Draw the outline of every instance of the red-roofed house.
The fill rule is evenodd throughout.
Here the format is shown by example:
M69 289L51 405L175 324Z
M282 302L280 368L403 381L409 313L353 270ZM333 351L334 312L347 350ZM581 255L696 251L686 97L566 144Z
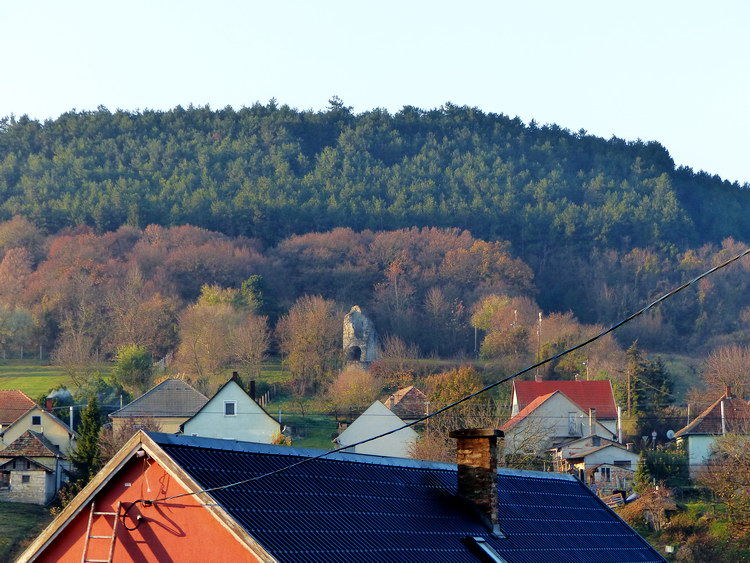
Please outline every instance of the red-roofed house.
M611 382L607 380L586 381L570 380L544 380L542 381L514 381L512 392L512 409L511 416L515 416L540 396L547 395L556 391L560 391L587 414L591 408L596 409L596 419L614 435L618 435L618 409L614 397Z
M20 390L0 390L0 431L9 426L32 408L36 406L35 402Z
M565 395L562 391L557 390L537 397L511 418L500 428L505 434L504 442L506 455L519 453L541 455L550 448L575 438L594 435L613 441L617 438L610 429L599 422L595 411L586 412L577 404Z
M58 447L63 455L67 455L71 449L75 446L76 434L67 424L48 411L38 405L20 390L5 390L0 392L0 451L14 442L27 431L31 430L42 435L53 444Z

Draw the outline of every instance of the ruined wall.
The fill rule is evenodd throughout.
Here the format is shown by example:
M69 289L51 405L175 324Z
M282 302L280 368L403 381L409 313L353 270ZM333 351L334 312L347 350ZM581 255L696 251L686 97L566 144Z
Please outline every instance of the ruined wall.
M345 317L343 325L343 349L345 353L346 361L368 363L377 360L378 356L378 348L379 344L376 330L371 320L364 314L359 306L355 305Z

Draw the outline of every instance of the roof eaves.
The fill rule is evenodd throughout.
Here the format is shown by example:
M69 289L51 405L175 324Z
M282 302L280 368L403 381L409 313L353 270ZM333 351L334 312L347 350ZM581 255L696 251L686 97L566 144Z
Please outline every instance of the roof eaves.
M693 432L718 405L726 398L722 396L707 408L691 422L687 425L675 433L675 438L692 434L703 434L700 432Z

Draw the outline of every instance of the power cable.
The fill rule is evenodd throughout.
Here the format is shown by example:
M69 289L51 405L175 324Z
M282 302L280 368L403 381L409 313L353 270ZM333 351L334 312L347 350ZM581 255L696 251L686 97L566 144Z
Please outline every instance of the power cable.
M376 440L421 423L439 414L457 406L504 383L582 348L600 339L655 307L664 301L719 270L739 260L750 253L750 247L739 254L713 267L692 279L664 294L641 309L594 336L582 342L490 384L447 405L425 416L399 427L349 445L322 452L317 455L305 458L280 468L240 481L220 486L150 500L140 499L134 502L161 502L187 496L221 490L253 482L286 472L294 468L345 450Z

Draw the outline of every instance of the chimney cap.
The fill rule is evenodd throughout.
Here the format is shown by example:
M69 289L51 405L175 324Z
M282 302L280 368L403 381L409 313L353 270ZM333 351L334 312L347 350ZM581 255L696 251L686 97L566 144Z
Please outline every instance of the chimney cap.
M460 429L452 431L448 434L452 438L466 438L499 437L504 437L504 432L498 429L492 428L474 428L472 429Z

